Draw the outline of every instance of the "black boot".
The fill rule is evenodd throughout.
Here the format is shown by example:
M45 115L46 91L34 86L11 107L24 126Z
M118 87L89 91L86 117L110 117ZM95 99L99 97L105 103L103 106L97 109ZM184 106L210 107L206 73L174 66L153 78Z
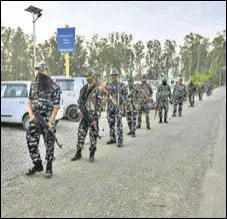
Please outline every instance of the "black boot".
M81 149L77 151L75 155L71 160L71 161L75 161L81 158L82 157L81 153Z
M182 117L182 113L177 114L180 116L178 117Z
M127 133L127 135L131 135L133 133L131 131Z
M166 120L166 116L164 119L164 123L168 123L167 118Z
M162 123L162 117L160 117L159 123Z
M116 143L116 140L111 140L106 143L108 144L112 144Z
M135 132L132 132L131 136L134 138L135 136L136 138Z
M35 174L34 173L43 171L43 167L42 162L43 161L39 160L33 164L35 165L30 169L28 171L26 174L28 176Z
M139 124L135 127L138 129L142 128L141 127L141 124Z
M172 117L176 117L176 113L174 113L173 112Z
M122 142L118 142L117 147L122 147L123 145L123 143Z
M48 161L47 163L46 170L46 178L51 178L52 176L52 161Z
M151 129L149 124L147 127L148 131L149 130Z
M94 162L94 156L95 152L94 151L90 151L89 161L92 162Z

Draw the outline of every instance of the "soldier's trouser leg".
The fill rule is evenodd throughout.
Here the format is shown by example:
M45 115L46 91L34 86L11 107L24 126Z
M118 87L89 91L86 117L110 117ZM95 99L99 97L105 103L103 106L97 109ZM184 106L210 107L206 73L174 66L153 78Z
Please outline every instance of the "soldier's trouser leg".
M160 121L162 118L162 111L164 107L163 108L163 103L159 103L158 110Z
M194 103L195 93L193 93L191 98L192 98L191 102L193 107L194 105Z
M55 144L54 136L52 134L48 133L43 133L44 142L46 149L46 158L44 158L48 161L51 161L52 162L54 158L54 142Z
M132 131L131 128L132 130L132 118L133 120L132 115L132 110L128 110L130 111L127 111L127 118L129 130Z
M192 104L191 103L191 94L189 92L188 97L188 99L191 107Z
M137 114L137 110L138 109L134 108L132 110L132 122L131 131L134 132L136 131L136 126Z
M90 143L91 145L89 149L90 151L95 152L96 150L97 136L98 133L97 132L95 128L96 127L91 126L89 133L90 139Z
M141 125L142 121L142 108L143 110L142 105L139 105L138 108L138 125Z
M168 106L168 102L165 102L164 105L164 120L167 120L168 112L169 107Z
M177 110L178 102L177 100L174 100L174 101L173 105L174 103L173 115L176 115Z
M146 120L146 126L149 127L150 127L150 122L149 115L150 111L148 105L145 106Z
M88 131L88 127L87 123L85 119L82 119L80 122L78 129L78 134L77 151L82 150L84 145L85 139Z
M108 121L110 132L110 140L116 141L115 126L115 110L111 109L113 110L108 110L107 113Z
M183 103L183 101L179 101L179 107L178 112L180 116L182 115Z
M34 164L38 161L41 161L40 153L38 147L39 147L40 135L40 129L37 123L33 122L30 122L29 125L28 130L26 134L26 138L29 151L30 155L31 158Z
M117 116L116 114L117 124L117 132L118 138L117 143L120 144L118 143L122 144L123 142L123 127L122 118L122 114L123 114L121 109L120 109L116 112Z
M194 106L194 98L195 94L191 93L189 95L189 101L191 106Z

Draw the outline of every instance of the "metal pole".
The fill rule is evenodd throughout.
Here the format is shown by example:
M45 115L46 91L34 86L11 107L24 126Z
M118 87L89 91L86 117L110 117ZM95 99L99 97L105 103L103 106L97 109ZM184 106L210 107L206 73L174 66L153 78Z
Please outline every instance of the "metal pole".
M35 15L33 12L33 30L34 44L34 72L35 74L36 60L36 43L35 28Z
M69 52L65 52L65 61L66 73L66 77L69 77ZM69 28L69 25L66 25L65 28Z

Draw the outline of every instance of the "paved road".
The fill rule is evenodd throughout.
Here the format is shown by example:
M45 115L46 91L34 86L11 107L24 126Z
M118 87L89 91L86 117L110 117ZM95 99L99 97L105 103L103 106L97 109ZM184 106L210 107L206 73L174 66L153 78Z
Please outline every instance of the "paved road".
M64 150L56 149L56 160L54 164L54 177L48 180L44 178L42 173L29 178L25 176L24 172L30 165L25 139L25 133L17 127L5 126L1 128L1 172L2 176L1 183L1 217L8 217L212 217L226 217L226 165L226 141L225 137L226 127L226 94L225 87L217 88L212 97L205 97L203 102L197 101L195 109L184 105L183 118L172 118L169 124L159 124L153 120L151 130L147 131L143 125L142 129L138 130L136 140L125 135L125 144L123 148L118 148L114 145L105 145L109 135L104 131L102 140L98 142L98 149L95 162L91 164L88 160L88 144L85 145L82 160L75 162L70 161L75 149L75 139L77 132L77 124L63 121L58 126L59 141L64 143ZM102 121L101 127L107 132L106 121ZM125 127L125 132L129 131Z

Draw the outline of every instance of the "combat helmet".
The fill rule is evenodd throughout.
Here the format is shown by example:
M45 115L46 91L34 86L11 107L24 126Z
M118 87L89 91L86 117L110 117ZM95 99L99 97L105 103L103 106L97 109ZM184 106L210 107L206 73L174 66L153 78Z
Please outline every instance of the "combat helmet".
M119 75L119 73L117 69L115 68L114 67L111 71L110 76L113 75Z
M85 77L95 77L96 76L96 72L93 70L89 70L91 71L86 72Z

